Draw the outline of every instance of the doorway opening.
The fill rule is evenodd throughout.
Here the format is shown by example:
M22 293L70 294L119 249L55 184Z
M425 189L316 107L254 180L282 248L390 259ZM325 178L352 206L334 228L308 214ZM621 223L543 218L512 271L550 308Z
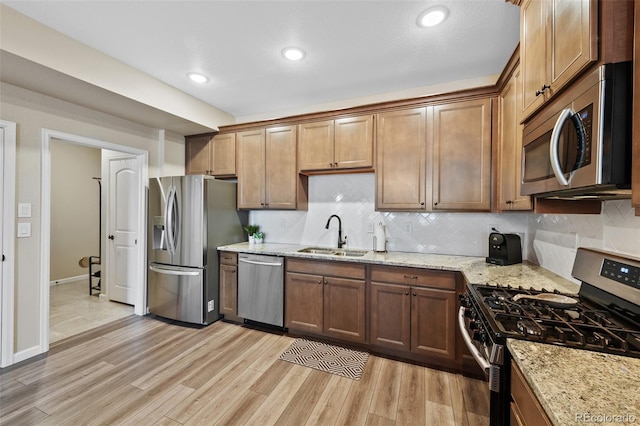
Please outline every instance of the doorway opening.
M148 177L148 152L134 148L89 138L43 129L42 138L42 155L41 276L40 337L39 354L48 351L50 342L62 338L57 334L50 332L52 292L50 288L50 281L53 277L52 272L60 274L52 265L51 238L59 231L53 228L58 224L53 223L52 197L56 195L52 191L52 148L73 146L86 149L89 154L93 149L100 151L100 171L102 215L100 229L95 229L100 243L89 241L90 247L86 253L100 252L100 293L106 302L110 297L110 289L122 276L114 271L123 270L127 272L124 277L128 282L131 292L131 297L126 303L133 305L132 313L143 316L146 312L146 269L143 262L146 249L146 192ZM120 244L118 240L108 238L119 225L112 220L114 215L119 217L125 214L126 224L135 234L135 244L127 247L128 258L123 261L117 248ZM135 171L127 173L123 186L119 174L104 169L105 158L116 158L127 162L127 170ZM90 286L96 286L95 277L90 285L88 271L86 275L75 277L82 280L80 285L86 292L86 297L92 297L99 301L100 296L89 296ZM78 330L82 329L79 323L91 321L79 315L76 319ZM117 188L127 188L124 195L114 194ZM119 207L110 205L117 202L121 203ZM94 210L96 223L98 219L98 213ZM96 181L90 183L97 187ZM93 197L98 191L95 187ZM80 263L82 257L75 262ZM90 329L92 324L86 324Z

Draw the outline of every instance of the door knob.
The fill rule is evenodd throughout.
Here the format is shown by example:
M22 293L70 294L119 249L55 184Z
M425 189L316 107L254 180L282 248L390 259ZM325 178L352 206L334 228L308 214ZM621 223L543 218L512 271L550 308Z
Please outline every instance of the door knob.
M109 234L108 239L113 240L114 240L115 236L114 238L114 235L110 235Z

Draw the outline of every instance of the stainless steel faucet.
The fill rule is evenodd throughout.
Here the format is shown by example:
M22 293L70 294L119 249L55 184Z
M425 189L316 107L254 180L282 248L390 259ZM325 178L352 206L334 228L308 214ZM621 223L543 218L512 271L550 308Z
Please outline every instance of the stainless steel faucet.
M333 217L336 217L339 223L338 234L338 248L342 248L346 243L346 235L344 241L342 238L342 227L341 220L339 216L334 214L330 216L325 227L325 229L329 229L329 225Z

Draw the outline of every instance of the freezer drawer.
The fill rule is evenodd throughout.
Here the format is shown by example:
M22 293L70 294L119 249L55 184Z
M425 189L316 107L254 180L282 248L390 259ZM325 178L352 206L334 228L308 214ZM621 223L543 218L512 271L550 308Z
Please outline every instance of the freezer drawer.
M148 280L148 298L149 312L162 317L184 322L200 324L204 324L204 294L205 270L200 268L192 268L149 263Z

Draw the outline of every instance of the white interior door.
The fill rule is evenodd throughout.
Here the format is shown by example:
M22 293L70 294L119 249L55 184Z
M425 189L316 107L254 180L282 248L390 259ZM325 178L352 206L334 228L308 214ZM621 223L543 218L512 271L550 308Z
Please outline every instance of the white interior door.
M106 279L107 293L110 300L133 305L135 301L139 266L139 255L138 244L141 244L140 238L139 219L141 212L139 212L140 200L138 163L135 156L121 156L108 159L108 177L109 181L107 199L107 235L106 244L107 256L105 265L107 269Z
M0 267L0 318L3 318L4 286L4 268L5 256L3 243L4 237L3 233L5 220L4 215L4 157L4 128L0 127L0 252L1 256ZM2 354L3 354L3 327L0 327L0 366L4 366Z

